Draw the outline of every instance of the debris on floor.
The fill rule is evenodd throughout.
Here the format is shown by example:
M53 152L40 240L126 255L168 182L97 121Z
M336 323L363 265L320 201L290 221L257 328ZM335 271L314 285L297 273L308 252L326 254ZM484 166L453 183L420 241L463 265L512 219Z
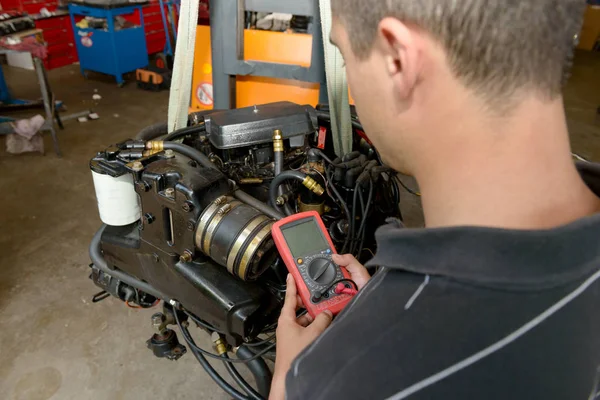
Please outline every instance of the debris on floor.
M38 133L44 124L45 120L43 116L37 115L29 119L25 119L19 120L12 124L15 132L6 136L6 149L8 153L17 154L28 152L39 152L44 155L44 145L43 138Z

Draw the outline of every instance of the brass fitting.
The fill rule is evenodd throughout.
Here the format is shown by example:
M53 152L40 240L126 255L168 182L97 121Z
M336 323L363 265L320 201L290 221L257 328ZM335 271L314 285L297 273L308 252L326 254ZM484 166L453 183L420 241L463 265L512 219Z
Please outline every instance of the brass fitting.
M263 179L259 178L243 178L238 182L241 184L259 184L263 183Z
M162 141L150 141L146 142L146 148L154 153L160 152L164 150L164 142Z
M281 130L276 129L278 130L274 130L273 137L273 146L274 152L283 152L284 150L283 136Z
M314 193L320 196L324 194L324 188L310 176L307 176L302 183L303 183L303 185Z
M216 351L218 355L222 355L226 353L227 353L227 345L226 341L222 338L220 334L216 332L213 332L211 336L212 341Z

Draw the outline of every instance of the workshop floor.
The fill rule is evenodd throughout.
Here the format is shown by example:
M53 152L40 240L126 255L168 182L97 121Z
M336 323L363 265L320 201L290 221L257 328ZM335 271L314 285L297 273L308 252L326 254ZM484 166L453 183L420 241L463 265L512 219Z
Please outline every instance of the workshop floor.
M95 152L114 142L132 136L143 127L166 118L168 92L155 93L140 91L132 83L119 90L111 79L94 76L88 82L80 76L76 65L50 72L49 77L58 98L64 101L71 113L91 108L99 114L100 120L80 123L75 120L65 122L65 130L58 133L64 156L61 160L53 154L50 137L45 138L47 154L7 155L0 142L0 319L3 327L0 331L0 398L15 400L76 399L223 399L227 398L206 375L190 354L175 362L156 359L144 345L152 332L149 318L153 310L132 310L113 298L94 305L89 300L96 289L89 280L87 246L99 223L88 161ZM600 54L581 53L578 57L572 81L566 91L566 103L575 151L584 157L600 161L600 122L595 112L600 102ZM25 98L38 98L37 85L33 73L5 67L5 73L14 95ZM420 226L422 218L417 202L411 199L403 208L408 225ZM206 335L198 335L200 345L210 347ZM98 101L91 100L95 90L103 97ZM404 193L405 200L413 197Z

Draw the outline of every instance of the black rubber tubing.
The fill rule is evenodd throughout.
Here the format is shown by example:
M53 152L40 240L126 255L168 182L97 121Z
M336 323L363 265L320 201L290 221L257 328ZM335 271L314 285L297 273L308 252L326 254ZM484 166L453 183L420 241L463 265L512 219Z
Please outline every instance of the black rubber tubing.
M247 393L248 397L254 400L265 400L265 397L258 393L240 374L233 364L229 362L229 358L225 352L222 356L224 358L223 362L225 367L230 375L233 379L243 391Z
M217 169L217 168L210 160L206 155L199 151L189 146L179 143L164 141L163 144L165 150L169 149L186 156L197 162L199 164L206 168Z
M265 398L269 397L270 390L273 376L271 371L263 358L258 358L244 364L248 367L255 379L258 392ZM248 359L253 357L254 353L248 348L244 346L240 346L238 349L236 354L239 359Z
M138 140L142 140L147 141L155 139L158 137L168 134L168 126L167 122L159 122L152 125L148 126L143 129L134 137Z
M183 336L194 356L206 372L224 391L237 400L252 400L236 390L219 375L203 355L195 349L195 343L189 334L189 332L180 322L176 312L174 315L178 325L182 331Z
M281 174L283 170L284 158L284 152L274 152L274 175L275 177ZM286 215L290 215L294 213L290 206L286 203L283 208ZM285 191L283 187L280 186L278 189L278 196L282 195Z
M293 171L285 171L275 177L271 182L269 189L269 200L272 206L277 207L278 188L284 181L294 179L302 182L306 179L307 175L297 171Z
M101 251L101 237L106 225L103 224L94 236L89 247L89 254L90 258L96 267L107 274L133 287L164 301L169 301L169 297L159 291L147 283L140 280L128 274L118 270L114 270L110 269Z

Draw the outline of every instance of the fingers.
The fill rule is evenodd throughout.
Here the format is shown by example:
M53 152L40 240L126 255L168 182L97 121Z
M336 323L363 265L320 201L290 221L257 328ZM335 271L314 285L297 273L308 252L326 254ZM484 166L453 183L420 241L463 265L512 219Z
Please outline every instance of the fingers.
M343 255L336 255L338 254L332 256L332 260L337 264L346 268L350 274L353 281L357 284L359 291L367 283L370 278L369 274L365 267L356 260L356 258L349 254Z
M311 324L314 320L308 313L307 314L300 316L297 320L298 324L304 327L306 327Z
M321 334L331 323L333 318L333 314L328 310L327 310L317 315L313 322L309 325L307 329L310 329L313 333L317 334Z
M288 274L286 282L286 293L283 307L281 312L281 316L296 319L297 299L297 291L296 287L295 282L291 274Z

